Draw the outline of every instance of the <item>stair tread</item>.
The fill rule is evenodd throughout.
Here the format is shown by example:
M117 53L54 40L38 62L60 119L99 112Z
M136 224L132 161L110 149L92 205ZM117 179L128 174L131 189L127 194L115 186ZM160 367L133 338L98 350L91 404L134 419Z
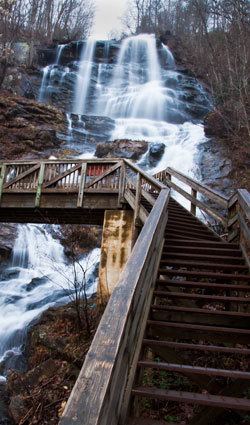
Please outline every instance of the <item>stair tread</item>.
M215 395L207 393L193 393L184 391L166 390L160 389L153 387L137 387L132 390L132 394L135 396L139 396L152 398L159 399L176 401L184 403L189 403L202 405L206 405L216 407L230 408L240 410L250 410L250 399L232 397L226 396Z
M248 281L250 284L250 274L243 274L223 273L204 271L194 271L186 270L174 269L159 268L158 273L159 274L167 274L177 276L183 276L202 277L212 279L229 279L233 281L234 280L241 280Z
M240 312L236 311L220 310L215 310L213 309L211 310L203 308L196 308L179 306L161 305L156 305L152 304L151 306L151 310L167 312L169 311L173 311L184 313L192 313L197 314L226 316L235 318L240 317L245 319L250 318L250 313Z
M148 320L147 323L149 326L168 327L186 329L190 330L211 331L215 333L230 333L246 335L250 335L250 329L245 329L228 327L216 326L205 325L189 324L184 323L180 322L174 322L176 323L171 322L154 320Z
M196 366L173 363L148 361L146 360L142 360L138 362L138 366L144 368L149 368L162 370L166 370L174 372L187 373L191 373L203 375L216 376L225 377L235 379L239 379L250 380L250 372L238 370L225 369L205 367Z
M155 296L170 298L180 298L194 300L214 301L227 302L245 303L249 303L250 301L250 296L249 298L245 297L234 297L228 296L206 295L192 293L176 292L171 292L155 290L154 293Z
M224 284L205 282L198 282L187 280L182 280L162 279L157 279L156 283L170 286L185 287L193 287L206 289L225 290L247 291L250 291L250 285L244 285Z
M143 345L147 345L151 347L156 346L164 346L176 349L184 350L193 350L215 352L227 353L231 353L245 355L250 355L250 349L245 348L231 347L219 346L212 344L214 345L199 344L187 343L168 341L162 340L144 339L143 341Z
M247 271L248 267L245 265L230 264L218 263L213 263L198 261L178 260L172 259L169 259L165 260L161 260L161 264L172 265L180 265L184 267L186 266L190 266L198 268L201 267L205 267L212 268L210 267L218 268L222 268L235 270L243 270Z

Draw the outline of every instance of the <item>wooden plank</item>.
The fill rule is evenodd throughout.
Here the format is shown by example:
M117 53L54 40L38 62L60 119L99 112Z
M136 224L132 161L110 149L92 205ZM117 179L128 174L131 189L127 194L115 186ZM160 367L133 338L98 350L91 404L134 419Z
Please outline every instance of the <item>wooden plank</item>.
M74 166L68 169L63 173L58 175L54 178L48 182L44 183L43 186L44 189L49 187L61 180L65 177L69 175L77 170L81 168L81 163L80 165L79 163Z
M133 390L133 395L136 396L165 400L175 401L177 402L194 404L218 407L246 411L250 411L250 399L232 397L216 395L214 395L207 393L194 393L182 391L166 390L159 389L152 387L138 387Z
M241 207L248 220L250 221L250 193L245 189L240 189L236 192L238 192L238 200Z
M140 224L139 215L141 200L141 189L142 179L140 173L137 174L136 189L135 203L134 216L134 220L136 227L137 225L139 226Z
M126 182L126 170L125 165L123 160L121 165L120 172L119 189L119 193L118 204L121 205L125 201L124 197Z
M81 168L81 176L79 188L78 198L77 203L77 207L82 209L83 203L84 190L86 177L87 163L82 163Z
M191 204L191 214L195 216L196 216L196 203L195 205L192 201ZM197 199L197 190L196 190L192 188L191 189L191 196L195 199Z
M40 205L42 189L42 186L44 177L45 167L45 163L41 162L43 163L40 163L40 167L38 179L38 183L36 195L35 202L35 206L37 209Z
M135 196L131 191L130 189L126 189L124 199L125 197L125 199L133 210L135 210L136 201L135 200ZM146 222L149 215L149 212L145 209L143 205L140 205L139 212L139 217L143 224L144 223Z
M34 172L40 168L40 163L38 164L36 163L33 167L26 171L20 174L15 178L4 184L3 188L6 189L10 186L21 180L26 177L30 174ZM17 190L15 189L14 189L15 191Z
M164 234L163 230L166 223L166 213L169 196L169 189L163 189L152 211L135 244L134 248L118 285L112 294L85 360L84 364L70 397L60 423L62 425L76 424L101 425L120 423L125 425L127 412L120 415L122 403L126 390L126 383L131 381L130 372L135 366L146 323L144 312L148 307L148 303L154 282L154 276L157 272L158 264L161 253L161 245L159 241L163 241Z
M157 199L153 197L150 193L146 191L142 188L141 191L142 196L153 206L155 204L156 200Z
M207 186L189 177L170 167L169 167L165 170L168 172L173 176L175 177L195 190L201 193L217 203L221 206L225 208L229 207L228 206L228 198L221 194L213 190Z
M248 372L235 370L221 369L217 368L203 367L187 365L170 363L161 362L143 361L139 361L138 366L142 368L147 368L161 370L186 374L190 374L207 375L215 377L217 376L226 378L246 380L250 380L250 373Z
M104 178L111 174L119 168L121 167L121 161L120 161L106 171L101 175L95 178L92 182L87 185L86 184L86 189L88 189L92 187L94 185L100 181Z
M4 164L1 165L0 178L0 204L1 202L2 193L4 182L6 170L6 165Z

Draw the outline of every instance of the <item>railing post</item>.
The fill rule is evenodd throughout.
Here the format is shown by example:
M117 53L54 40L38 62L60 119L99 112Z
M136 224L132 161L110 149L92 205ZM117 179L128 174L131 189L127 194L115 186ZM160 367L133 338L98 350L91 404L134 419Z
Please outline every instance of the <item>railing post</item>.
M4 163L1 167L0 178L0 202L1 204L1 200L3 187L5 176L6 170L6 166Z
M40 205L40 202L41 198L42 188L44 177L45 167L45 163L42 162L40 166L39 174L38 179L38 183L36 195L35 202L35 206L37 209Z
M140 226L140 221L139 216L141 197L141 188L142 178L140 173L137 174L136 187L136 191L135 204L134 219L135 227Z
M238 194L236 193L229 199L228 204L227 227L228 237L228 239L229 243L239 237L240 229L239 231L238 212L238 206L239 208L238 201Z
M120 173L119 188L119 193L118 204L120 205L125 202L124 196L126 181L126 169L124 161L122 161L120 169Z
M191 208L190 210L193 215L196 216L196 204L191 201ZM191 195L194 199L195 197L195 201L197 198L197 191L195 189L191 188Z
M87 163L86 162L82 164L81 169L81 175L79 189L77 203L77 207L80 208L83 206L83 202L84 190L86 178Z

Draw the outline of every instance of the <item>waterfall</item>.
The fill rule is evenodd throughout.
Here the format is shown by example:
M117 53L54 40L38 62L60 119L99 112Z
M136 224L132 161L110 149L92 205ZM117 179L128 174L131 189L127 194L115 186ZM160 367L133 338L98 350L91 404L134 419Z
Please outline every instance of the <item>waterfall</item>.
M44 311L53 305L65 303L69 300L69 295L72 288L71 276L73 276L73 265L68 264L64 255L64 249L58 240L52 237L50 229L43 225L19 225L18 230L18 235L14 246L11 266L5 271L6 279L0 282L0 362L7 359L15 357L21 354L22 350L22 346L24 342L28 325ZM81 265L87 272L87 277L88 295L92 294L96 289L93 274L99 259L99 249L94 249L89 255L84 257L81 261ZM57 230L56 225L53 229ZM79 267L78 273L81 272Z
M43 75L41 84L38 97L38 101L42 102L45 101L46 97L46 90L49 82L49 78L51 69L51 66L48 66L44 67L42 71L43 71Z
M166 45L162 44L163 50L165 52L167 61L166 60L168 67L170 67L172 69L176 68L175 67L175 61L174 57L172 53L168 47Z
M60 64L60 60L63 50L65 46L65 44L61 44L63 45L58 45L57 47L56 58L55 65L59 65Z
M63 50L65 46L64 44L57 46L55 63L51 65L44 67L42 71L43 75L41 84L38 96L38 101L42 102L46 101L46 99L47 89L50 83L50 78L52 75L54 67L60 65L60 60ZM63 78L65 74L63 74L61 80L62 83L63 79Z
M79 70L77 77L77 82L75 92L74 113L79 114L86 113L87 107L86 102L88 94L89 94L91 79L92 63L96 44L96 40L90 38L86 43L86 45L81 54Z

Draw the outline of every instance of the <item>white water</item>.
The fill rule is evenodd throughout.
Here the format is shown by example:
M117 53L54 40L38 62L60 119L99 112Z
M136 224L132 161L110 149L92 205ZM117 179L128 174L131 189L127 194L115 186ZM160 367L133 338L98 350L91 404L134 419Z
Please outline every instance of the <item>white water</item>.
M43 75L41 84L38 96L38 101L42 102L46 101L46 96L48 87L50 83L50 79L53 74L53 72L54 66L58 66L60 64L60 60L63 50L65 46L64 44L57 46L56 57L55 62L53 65L49 65L43 68L42 73L43 71ZM63 78L66 72L68 72L68 69L66 68L64 75L62 73L61 83L63 80Z
M68 264L64 255L64 249L58 240L53 238L46 226L34 225L20 225L18 231L18 236L16 240L13 252L12 265L6 270L7 278L0 283L0 362L4 360L21 354L24 341L26 336L27 326L44 311L55 304L59 304L66 303L69 299L73 284L72 279L74 275L73 266ZM87 292L89 296L96 291L96 285L93 273L99 260L99 249L94 249L90 254L82 259L81 265L86 272L87 286ZM81 277L81 270L78 265L77 270L80 279Z
M96 44L96 40L90 38L86 43L86 45L82 52L80 63L79 72L77 76L77 81L75 93L74 109L74 113L78 114L82 114L86 112L86 102L89 91L93 57Z

